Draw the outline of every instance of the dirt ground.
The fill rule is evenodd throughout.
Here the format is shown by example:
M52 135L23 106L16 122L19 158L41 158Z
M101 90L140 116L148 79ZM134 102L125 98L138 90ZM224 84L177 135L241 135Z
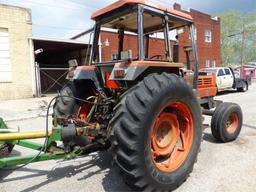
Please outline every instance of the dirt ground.
M233 142L224 144L216 143L210 132L210 127L206 128L203 135L203 141L200 153L196 164L193 171L185 183L175 191L180 192L186 191L193 192L203 191L206 192L220 191L231 192L235 191L254 192L256 187L256 101L256 84L253 84L247 93L238 93L231 90L219 95L216 99L237 103L242 107L244 118L244 124L239 138ZM24 192L35 191L59 191L63 192L80 191L128 191L130 190L125 184L116 167L112 163L111 155L107 152L100 152L98 153L93 153L85 157L67 161L62 160L41 162L30 164L23 168L15 170L0 170L0 192L15 192L20 191ZM45 124L45 117L34 117L34 118L16 121L10 121L8 126L13 127L19 126L21 130L44 130ZM15 147L13 154L34 154L31 151L20 147ZM209 118L206 118L205 124L209 124Z

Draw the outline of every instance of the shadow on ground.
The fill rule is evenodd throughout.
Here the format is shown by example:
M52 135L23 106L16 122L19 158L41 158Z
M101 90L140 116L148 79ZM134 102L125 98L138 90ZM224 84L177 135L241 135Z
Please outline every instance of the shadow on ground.
M204 137L202 137L204 141L206 141L212 143L218 144L221 143L217 141L211 133L205 133L204 131L203 136Z
M245 124L242 125L248 128L255 129L256 129L256 126Z
M123 179L119 173L119 169L114 165L112 165L112 157L110 153L105 151L101 152L90 154L91 159L85 162L78 165L70 165L65 166L65 164L60 166L56 162L56 166L51 171L45 170L35 169L26 167L19 169L15 170L9 169L11 170L1 170L0 175L0 183L4 183L14 181L18 181L22 182L24 180L29 178L33 178L45 175L47 178L47 180L35 185L28 187L20 192L28 192L37 190L42 187L50 183L53 183L64 178L68 178L76 175L82 172L84 172L83 176L77 179L77 180L82 182L93 176L97 174L104 174L104 177L102 181L102 186L105 191L131 191L124 183ZM211 133L204 132L203 133L203 140L210 143L221 144L213 137ZM18 171L27 172L27 175L23 176L19 176L12 178L5 178L14 171ZM256 129L256 126L244 124L243 126L254 129ZM93 167L97 167L96 171L90 171L88 172L84 171ZM16 151L12 154L19 155L19 151ZM209 125L205 124L205 128L209 127Z
M218 96L231 94L238 93L238 91L234 90L227 90L223 91L217 93Z
M33 178L41 176L46 175L47 180L35 185L29 187L19 192L28 192L37 190L42 187L50 183L55 182L64 178L68 178L76 175L82 172L87 169L94 167L99 168L94 171L86 172L85 171L85 175L78 179L78 181L83 181L91 177L96 174L104 173L104 177L102 183L102 185L105 191L129 191L130 189L125 185L123 180L120 176L118 168L114 165L112 165L112 155L108 152L101 152L90 155L92 158L86 162L82 163L79 165L66 165L68 166L62 165L60 168L56 163L56 167L51 170L52 171L29 168L26 167L15 170L1 170L0 175L0 183L3 183L13 181L21 181L29 178ZM29 175L22 176L18 176L14 178L5 178L14 171L18 171L27 172Z

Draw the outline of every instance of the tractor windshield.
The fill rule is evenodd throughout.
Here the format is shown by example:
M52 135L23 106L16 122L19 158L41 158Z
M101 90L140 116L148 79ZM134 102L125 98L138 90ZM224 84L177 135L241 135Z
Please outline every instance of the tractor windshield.
M141 5L134 5L132 6L123 8L119 11L115 10L114 14L107 13L101 17L96 22L91 63L116 63L117 61L128 60L146 60L169 61L176 61L175 56L175 52L174 45L178 42L175 38L177 35L176 30L189 25L193 22L174 16L164 11L155 10Z

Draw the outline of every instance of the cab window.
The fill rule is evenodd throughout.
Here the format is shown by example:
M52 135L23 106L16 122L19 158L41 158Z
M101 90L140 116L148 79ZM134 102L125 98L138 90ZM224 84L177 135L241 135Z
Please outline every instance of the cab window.
M225 74L223 70L221 68L218 72L218 76L224 76Z
M231 74L229 69L226 68L225 71L226 75L230 75Z

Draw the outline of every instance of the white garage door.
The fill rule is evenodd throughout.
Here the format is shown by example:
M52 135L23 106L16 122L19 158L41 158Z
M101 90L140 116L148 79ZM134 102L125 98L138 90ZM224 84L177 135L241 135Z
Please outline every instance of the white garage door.
M12 78L11 69L10 55L10 51L9 38L8 29L2 28L0 28L0 82L10 82Z

